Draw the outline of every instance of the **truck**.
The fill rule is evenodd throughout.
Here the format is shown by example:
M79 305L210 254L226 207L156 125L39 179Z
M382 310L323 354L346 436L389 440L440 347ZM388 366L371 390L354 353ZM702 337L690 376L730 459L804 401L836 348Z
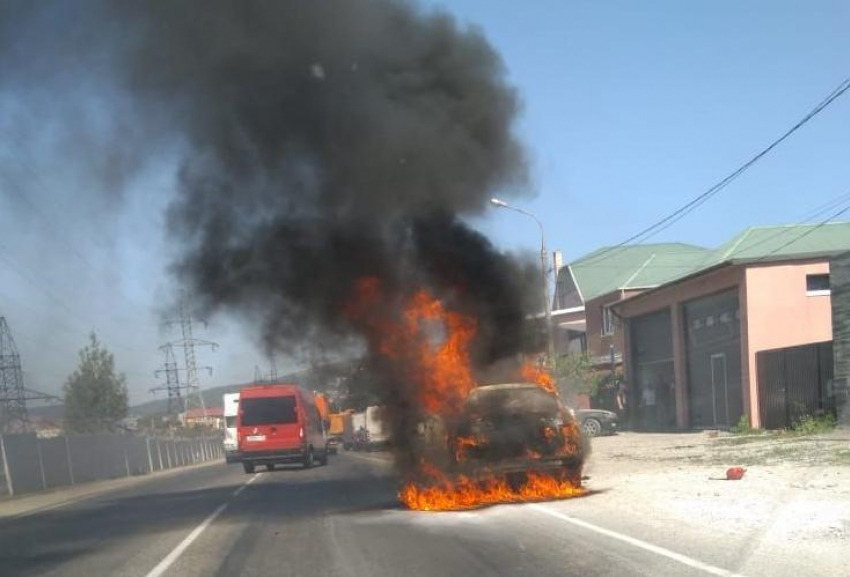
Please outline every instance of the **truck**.
M348 414L344 412L342 413L332 413L329 417L328 441L331 454L336 454L339 443L344 445L345 421Z
M389 435L383 424L382 415L383 407L375 406L371 406L361 413L355 413L352 415L353 443L354 450L373 450L385 447L389 442Z
M366 427L369 436L368 447L370 450L384 448L389 444L389 432L385 426L383 420L383 414L384 408L377 406L370 406L365 410L366 422Z
M237 434L237 426L236 422L239 408L239 392L235 393L227 393L223 395L223 414L225 422L224 441L223 441L226 463L230 464L239 462L239 456Z
M343 424L342 442L343 448L347 451L352 450L354 447L355 438L354 419L354 411L343 413L342 426Z

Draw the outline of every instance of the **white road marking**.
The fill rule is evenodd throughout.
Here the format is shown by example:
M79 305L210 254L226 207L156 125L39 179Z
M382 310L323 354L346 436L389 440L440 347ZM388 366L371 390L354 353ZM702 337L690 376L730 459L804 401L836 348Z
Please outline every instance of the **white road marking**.
M246 482L235 490L233 494L234 497L239 495L245 488L256 480L261 474L262 473L257 473L253 476Z
M742 576L725 569L711 565L673 551L612 530L607 529L567 515L538 504L528 505L535 510L571 524L623 542L650 552L670 559L713 575L729 577L742 577Z
M229 501L221 505L206 518L158 564L145 577L159 577L163 575L192 543L200 536L202 532L212 524L215 520L229 505ZM258 478L262 473L258 473L253 476L241 486L234 495L235 495Z

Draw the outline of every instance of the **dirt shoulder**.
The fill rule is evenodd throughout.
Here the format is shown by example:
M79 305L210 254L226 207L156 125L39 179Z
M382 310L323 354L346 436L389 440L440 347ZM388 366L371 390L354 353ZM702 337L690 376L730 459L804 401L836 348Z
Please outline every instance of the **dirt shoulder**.
M660 535L678 532L715 535L729 545L729 554L736 559L734 567L746 574L792 574L796 571L806 571L810 574L829 574L818 570L812 572L811 555L817 555L817 568L844 567L850 536L850 432L840 431L829 435L806 437L783 435L732 436L728 435L709 436L705 433L661 434L625 433L593 439L593 453L586 467L588 489L604 492L604 500L593 500L607 509L620 509L628 518L638 519ZM723 481L727 467L743 466L748 469L741 481ZM779 551L789 552L789 558L776 566Z

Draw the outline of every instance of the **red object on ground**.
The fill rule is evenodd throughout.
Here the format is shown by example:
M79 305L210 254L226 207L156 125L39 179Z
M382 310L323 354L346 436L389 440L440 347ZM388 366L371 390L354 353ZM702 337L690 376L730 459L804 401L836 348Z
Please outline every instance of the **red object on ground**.
M742 467L732 467L726 470L726 480L740 480L744 475L746 469Z

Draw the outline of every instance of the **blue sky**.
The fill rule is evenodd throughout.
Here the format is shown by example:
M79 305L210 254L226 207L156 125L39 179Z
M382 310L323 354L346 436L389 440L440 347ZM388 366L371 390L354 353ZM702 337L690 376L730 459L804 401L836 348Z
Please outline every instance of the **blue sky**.
M551 248L560 248L569 260L601 246L620 242L708 188L789 128L850 74L850 37L846 33L850 4L840 1L793 2L789 1L538 1L526 3L465 0L434 3L481 28L502 55L512 80L521 92L526 107L519 129L531 153L537 198L515 202L535 212L545 224ZM847 94L709 203L652 240L717 245L747 226L795 222L822 203L849 190L850 98ZM520 215L500 213L478 224L505 248L532 248L537 241L534 223L519 224Z
M525 106L517 128L532 157L533 196L515 200L515 204L537 213L547 228L550 249L561 249L568 260L630 236L712 185L789 128L850 73L850 2L832 1L573 1L498 2L464 0L429 2L456 15L461 22L479 27L500 53ZM0 160L16 168L0 177L0 307L15 331L30 386L53 392L58 391L89 331L94 328L115 353L120 368L127 372L133 402L145 401L161 356L156 347L170 336L158 326L158 313L171 291L164 269L172 255L161 230L174 168L167 163L167 150L128 186L127 202L93 206L81 190L99 185L94 177L75 171L73 162L56 162L78 152L70 142L52 138L50 115L43 119L43 133L17 135L4 121L31 112L22 102L0 92ZM652 240L717 245L747 226L795 222L819 205L850 190L849 162L850 95L843 97L709 203ZM245 380L265 361L238 324L215 318L204 336L222 343L218 353L204 353L202 360L217 369L208 386ZM493 210L472 222L506 250L534 250L539 240L534 224L513 213ZM61 117L64 99L52 99L47 109ZM96 112L84 111L82 121L100 122Z

